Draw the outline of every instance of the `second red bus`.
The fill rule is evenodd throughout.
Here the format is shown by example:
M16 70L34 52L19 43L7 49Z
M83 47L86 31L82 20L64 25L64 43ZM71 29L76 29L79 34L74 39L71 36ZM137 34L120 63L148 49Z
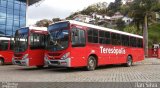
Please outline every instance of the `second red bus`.
M43 27L24 27L26 28L21 28L16 31L15 36L15 46L14 50L13 63L17 65L26 66L36 66L40 68L44 66L44 56L46 40L48 35L47 28Z
M12 38L8 36L0 36L0 65L9 64L13 63L12 62L12 58L14 53L13 50L14 46L14 42L13 38Z
M51 25L47 28L50 34L50 38L48 44L48 51L46 51L45 56L45 61L48 65L64 67L84 67L84 66L89 70L93 70L98 66L110 64L124 64L127 66L131 66L133 62L141 61L144 59L143 38L142 36L137 35L119 31L107 28L97 26L80 22L70 20L70 21L59 22Z

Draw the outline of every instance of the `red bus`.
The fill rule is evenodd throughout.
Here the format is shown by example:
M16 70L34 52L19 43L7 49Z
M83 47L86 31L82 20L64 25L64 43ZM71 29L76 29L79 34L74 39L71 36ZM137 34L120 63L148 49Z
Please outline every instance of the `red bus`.
M0 65L8 64L12 63L13 51L13 47L14 43L13 38L12 38L8 36L1 36L0 39Z
M13 63L17 65L24 66L32 66L43 67L44 65L44 55L46 43L46 40L48 35L47 28L43 27L24 27L26 28L21 28L16 31L15 36L15 46L14 50Z
M46 63L49 65L56 66L69 67L84 67L84 66L89 70L93 70L98 66L110 64L124 64L127 66L131 66L133 62L144 60L143 38L144 37L137 35L119 31L107 28L97 26L80 22L70 20L68 21L60 22L53 24L48 27L48 30L50 34L48 45L48 51L46 51L45 56L44 58Z

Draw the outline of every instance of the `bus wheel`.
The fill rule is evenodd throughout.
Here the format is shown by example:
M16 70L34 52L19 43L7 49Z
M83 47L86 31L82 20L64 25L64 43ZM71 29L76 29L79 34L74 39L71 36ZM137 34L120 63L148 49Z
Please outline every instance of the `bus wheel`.
M2 59L0 59L0 65L4 65L4 60Z
M133 57L129 56L127 58L126 66L128 67L132 66L133 60L132 62L132 58Z
M91 56L90 56L88 60L87 66L87 70L90 71L91 71L95 70L96 66L96 61L95 57Z
M39 68L43 68L45 66L41 65L39 65L35 67Z

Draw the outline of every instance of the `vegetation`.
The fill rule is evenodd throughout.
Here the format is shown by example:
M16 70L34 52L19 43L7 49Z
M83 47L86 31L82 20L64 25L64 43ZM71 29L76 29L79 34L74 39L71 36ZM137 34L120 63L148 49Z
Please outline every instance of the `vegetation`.
M148 30L149 36L149 48L153 47L152 46L152 44L159 44L160 42L160 23L158 23L150 25Z
M46 19L42 19L44 20L37 21L35 25L39 27L48 27L52 22L53 21Z

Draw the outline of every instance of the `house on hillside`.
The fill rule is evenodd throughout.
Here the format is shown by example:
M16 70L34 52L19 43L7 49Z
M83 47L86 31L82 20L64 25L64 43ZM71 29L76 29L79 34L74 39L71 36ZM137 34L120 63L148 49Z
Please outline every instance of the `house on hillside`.
M82 22L89 23L95 20L95 19L90 16L86 15L79 14L75 16L74 15L73 20L74 20Z
M158 13L156 13L156 20L159 21L160 21L160 14Z
M122 21L124 21L126 25L129 25L133 20L133 19L126 16L125 15L122 19Z
M108 16L104 14L102 15L96 14L98 13L93 13L92 16L94 19L99 18L97 19L104 20L111 20L111 17Z
M111 23L114 24L115 24L118 19L122 19L124 17L120 12L116 12L111 18Z
M117 20L123 18L123 16L120 12L116 12L111 18L113 20Z

